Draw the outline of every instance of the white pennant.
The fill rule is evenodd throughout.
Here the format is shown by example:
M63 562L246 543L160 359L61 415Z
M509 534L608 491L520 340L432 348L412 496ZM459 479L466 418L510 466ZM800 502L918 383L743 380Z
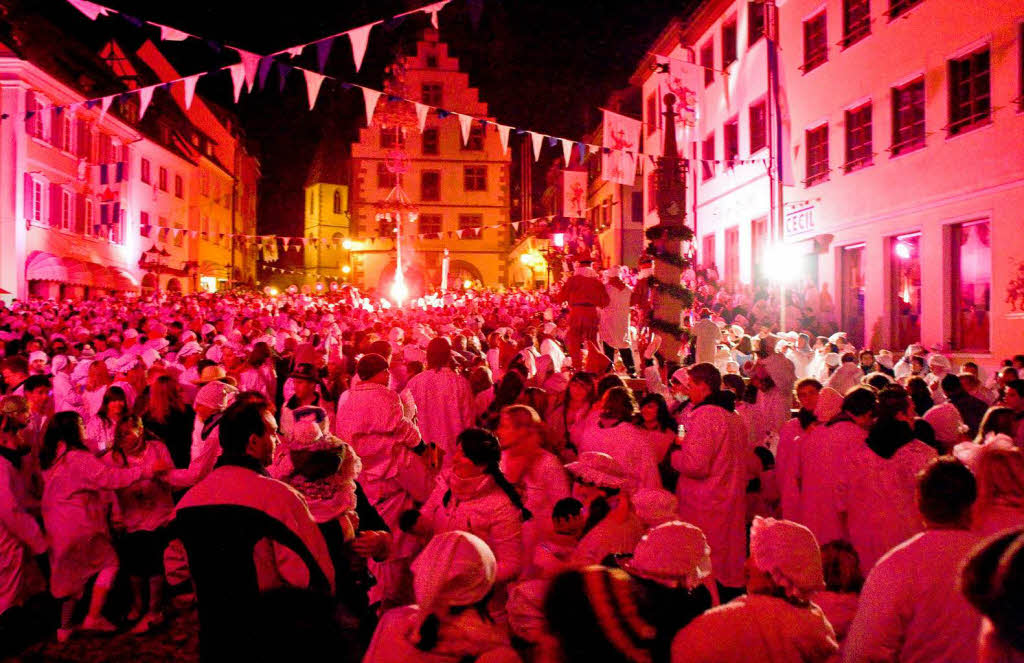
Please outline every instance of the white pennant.
M325 76L309 70L302 69L305 79L310 111L314 108L321 86Z
M456 233L459 238L460 239L464 238L463 237L464 230L462 229L460 229L456 231Z
M239 101L242 86L245 80L245 75L243 62L228 67L230 71L233 84L233 93L235 104Z
M141 121L152 99L155 86L148 86L139 89L139 99L140 103L139 110L139 120Z
M467 144L473 118L467 115L458 114L463 147Z
M497 127L502 148L504 154L508 154L508 141L511 128L510 126L499 124L497 124Z
M252 92L259 66L262 56L258 54L232 47L239 53L244 70L245 81L249 92Z
M512 222L511 224L514 229L514 230L518 232L520 224L519 220L515 222Z
M304 49L304 45L298 45L285 50L282 53L288 54L291 58L295 58L301 56Z
M537 133L530 131L533 148L533 150L535 157L535 161L539 160L544 134Z
M69 3L80 11L90 19L95 21L99 15L108 16L109 10L105 7L86 0L68 0Z
M566 169L570 164L572 154L573 142L564 138L560 139L562 146Z
M438 12L447 5L450 0L443 0L442 2L438 2L424 7L420 11L429 15L431 23L434 29L439 29Z
M588 145L588 150L590 154L596 154L600 148L596 145Z
M367 127L372 126L372 120L377 102L382 93L379 91L364 87L362 88L364 99L367 122Z
M103 118L107 113L115 95L109 95L111 96L106 96L101 99L101 111L100 115L99 122L102 123Z
M200 77L200 73L196 75L190 76L183 79L184 87L184 97L186 110L189 110L193 101L197 82Z
M192 35L171 27L158 24L153 24L160 28L160 38L164 41L184 41Z
M346 33L350 37L356 71L358 72L361 66L367 46L369 35L372 27L378 23L372 23L367 25L351 30Z
M421 134L424 130L429 107L419 102L414 102L415 110L418 122L419 130Z

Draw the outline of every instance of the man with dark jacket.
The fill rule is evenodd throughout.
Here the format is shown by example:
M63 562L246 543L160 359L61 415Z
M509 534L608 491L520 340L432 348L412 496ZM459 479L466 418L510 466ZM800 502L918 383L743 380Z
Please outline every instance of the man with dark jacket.
M959 376L955 374L948 374L941 380L941 386L949 402L953 404L959 412L965 424L968 428L968 432L971 438L976 436L984 415L988 408L987 404L980 399L969 394L964 388Z

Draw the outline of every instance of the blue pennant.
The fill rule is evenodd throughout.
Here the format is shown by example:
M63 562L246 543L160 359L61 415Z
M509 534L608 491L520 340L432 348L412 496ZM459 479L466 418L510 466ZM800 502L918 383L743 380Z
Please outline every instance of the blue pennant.
M548 136L547 139L548 144L550 147L554 147L559 144L557 143L559 142L557 137L552 136Z
M130 15L126 14L122 12L119 12L120 16L125 20L137 28L142 27L143 21Z
M222 51L222 46L219 42L212 40L207 40L207 45L218 54Z
M281 62L277 62L277 66L279 77L279 89L282 93L285 88L287 76L292 69L292 67Z
M261 59L258 70L258 79L259 89L263 90L266 84L266 81L274 63L274 59L271 57L265 57Z
M327 61L330 54L334 39L334 37L332 37L321 41L316 44L317 48L317 58L319 70L321 74L324 72Z
M437 110L436 108L436 113L439 118L444 119L450 116L451 114L450 112L443 109L438 108Z

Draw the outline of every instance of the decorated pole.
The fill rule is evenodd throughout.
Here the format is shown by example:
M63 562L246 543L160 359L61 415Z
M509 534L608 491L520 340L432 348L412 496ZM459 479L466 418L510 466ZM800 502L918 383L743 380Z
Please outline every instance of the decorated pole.
M654 269L649 281L652 298L649 325L661 339L661 349L668 361L677 361L681 349L688 338L688 331L682 323L683 312L694 302L694 293L682 285L682 275L690 261L683 255L682 244L693 239L693 232L685 223L686 191L685 184L688 162L679 156L676 140L676 114L674 109L677 99L673 93L664 96L664 149L656 170L656 201L659 223L647 229L646 236L650 241L647 250L654 260Z

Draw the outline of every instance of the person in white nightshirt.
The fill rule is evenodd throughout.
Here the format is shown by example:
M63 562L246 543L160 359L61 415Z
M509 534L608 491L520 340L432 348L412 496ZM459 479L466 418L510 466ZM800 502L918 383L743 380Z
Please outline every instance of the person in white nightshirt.
M427 369L410 379L405 390L414 400L417 413L417 424L425 442L434 444L444 452L442 463L445 468L450 468L454 454L456 437L464 430L472 425L474 420L474 401L468 381L451 369L452 355L450 343L443 336L431 340L427 347Z
M579 452L604 452L616 459L630 477L633 489L662 487L652 440L657 434L638 427L631 422L636 414L636 402L627 387L611 387L603 396L596 411L599 415L585 426L580 438Z
M271 357L271 352L267 343L261 341L254 344L245 366L239 376L239 387L241 391L256 391L264 395L270 402L274 402L276 395L277 377Z
M958 588L958 571L980 538L970 531L971 509L976 496L976 484L971 472L955 459L943 457L932 461L918 477L916 492L920 513L926 529L898 545L883 556L868 575L843 653L843 663L894 661L902 663L956 663L976 660L977 636L982 617L964 598Z
M837 467L835 506L846 525L850 541L857 551L863 571L868 572L886 551L921 530L921 522L914 501L914 477L937 455L935 450L914 437L912 405L905 389L897 385L890 385L878 393L877 419L862 444L852 445Z
M799 522L799 487L795 479L795 464L799 456L797 448L802 437L809 433L812 426L818 422L815 412L822 387L820 382L812 378L804 378L797 383L796 394L800 407L796 416L787 421L780 430L775 454L776 462L776 473L780 490L782 515L788 519Z
M983 616L981 628L978 637L977 663L1021 663L1024 659L1024 614L1020 601L1022 581L1024 574L1024 528L1018 527L988 538L973 551L962 568L960 587L965 597Z
M690 402L695 406L685 422L685 434L680 444L671 451L671 464L680 474L677 486L680 519L698 526L707 536L712 552L712 561L717 580L730 589L742 587L744 580L746 496L748 443L745 427L739 416L718 405L716 401L721 385L721 375L712 364L703 363L691 367L688 372L688 390Z

